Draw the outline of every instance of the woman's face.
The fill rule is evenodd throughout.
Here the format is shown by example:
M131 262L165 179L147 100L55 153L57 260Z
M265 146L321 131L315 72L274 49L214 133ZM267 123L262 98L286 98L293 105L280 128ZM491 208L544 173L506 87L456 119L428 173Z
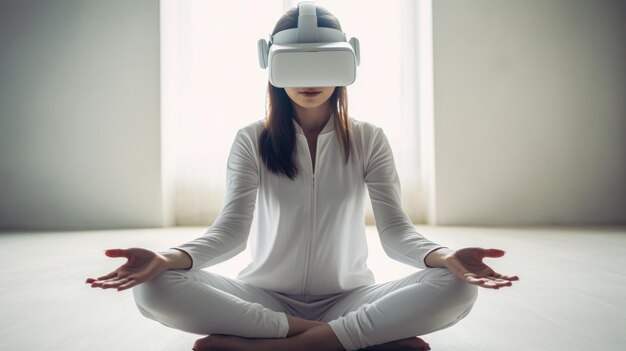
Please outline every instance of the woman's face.
M326 102L334 92L335 87L318 87L296 88L284 88L287 94L292 101L303 108L315 108L320 106Z

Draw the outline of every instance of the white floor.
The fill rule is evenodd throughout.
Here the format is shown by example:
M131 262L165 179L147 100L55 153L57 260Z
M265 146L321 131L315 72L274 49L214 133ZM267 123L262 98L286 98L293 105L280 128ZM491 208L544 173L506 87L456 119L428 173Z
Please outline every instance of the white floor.
M488 260L496 271L509 275L518 274L521 280L512 287L498 290L482 289L473 311L463 320L451 328L423 336L431 345L433 350L551 350L626 350L626 344L626 228L474 228L417 226L418 231L433 241L454 248L472 246L501 248L508 252L503 258ZM183 350L190 350L194 340L201 336L173 330L141 316L134 304L130 291L91 289L84 281L86 277L103 275L117 268L124 260L105 257L102 251L107 248L143 247L159 251L194 238L204 232L207 228L179 227L175 228L108 231L26 233L0 233L0 350ZM374 227L367 227L370 250L369 265L379 282L396 279L413 272L415 268L390 260L382 250ZM247 264L250 252L246 251L238 256L209 270L232 277Z

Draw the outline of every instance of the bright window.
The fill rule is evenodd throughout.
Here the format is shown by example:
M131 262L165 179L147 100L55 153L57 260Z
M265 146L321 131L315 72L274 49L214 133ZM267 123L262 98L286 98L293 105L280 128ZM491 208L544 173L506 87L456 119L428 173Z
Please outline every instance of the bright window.
M297 1L280 0L268 1L248 1L162 0L162 28L163 126L166 152L173 156L174 194L177 225L207 225L213 223L223 204L225 187L226 159L237 129L265 117L267 71L259 68L256 47L257 39L267 39L276 22L286 9L297 5ZM416 15L414 2L409 0L394 1L320 0L316 4L325 7L339 18L344 32L350 37L357 37L361 44L361 64L358 69L356 82L348 87L349 113L354 118L382 126L391 144L402 183L403 205L413 219L421 209L419 154L418 93L415 19Z

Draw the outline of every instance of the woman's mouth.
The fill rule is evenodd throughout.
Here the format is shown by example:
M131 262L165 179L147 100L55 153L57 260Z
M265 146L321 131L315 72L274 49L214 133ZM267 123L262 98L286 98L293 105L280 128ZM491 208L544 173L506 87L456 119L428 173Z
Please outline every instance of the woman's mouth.
M301 91L298 93L306 97L314 97L321 93L321 91Z

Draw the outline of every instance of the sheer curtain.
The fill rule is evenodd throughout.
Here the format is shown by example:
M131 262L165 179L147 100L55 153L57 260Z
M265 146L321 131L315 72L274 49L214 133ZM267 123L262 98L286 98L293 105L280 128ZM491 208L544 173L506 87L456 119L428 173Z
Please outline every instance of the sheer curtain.
M211 225L221 210L225 194L227 156L237 129L254 121L265 118L267 71L259 68L256 49L256 40L268 37L277 19L289 8L297 5L298 1L282 0L252 1L163 0L162 5L162 34L163 120L171 139L167 152L174 156L168 171L173 174L173 196L176 225ZM424 221L424 199L420 171L417 36L416 24L417 10L413 0L388 1L318 0L317 4L325 7L338 17L348 37L358 37L361 43L361 63L357 71L357 81L348 88L350 115L356 119L371 122L383 128L392 147L401 181L403 207L416 224ZM371 206L367 199L367 223L373 224Z

